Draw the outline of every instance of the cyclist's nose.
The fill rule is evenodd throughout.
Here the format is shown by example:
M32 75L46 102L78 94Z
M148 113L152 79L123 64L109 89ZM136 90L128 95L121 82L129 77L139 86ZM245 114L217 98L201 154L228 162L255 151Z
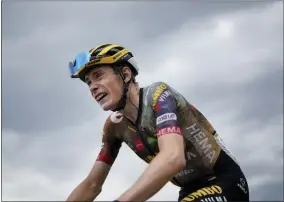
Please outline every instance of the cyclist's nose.
M98 85L94 83L92 83L90 87L90 90L93 95L98 91Z

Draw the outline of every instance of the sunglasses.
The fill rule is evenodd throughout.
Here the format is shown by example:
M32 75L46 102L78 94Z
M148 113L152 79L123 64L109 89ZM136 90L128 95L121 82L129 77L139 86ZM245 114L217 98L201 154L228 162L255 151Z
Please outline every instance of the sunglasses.
M90 53L88 52L81 52L83 53L79 53L75 58L74 62L69 62L69 69L71 77L72 78L77 78L80 76L78 76L80 72L84 69L86 64L90 62L91 58Z

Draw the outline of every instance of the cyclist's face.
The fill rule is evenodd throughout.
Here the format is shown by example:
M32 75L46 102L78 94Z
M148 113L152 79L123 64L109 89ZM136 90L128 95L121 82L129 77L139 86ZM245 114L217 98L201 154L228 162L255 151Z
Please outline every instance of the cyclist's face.
M100 105L105 111L114 109L116 105L120 99L122 94L122 85L123 85L122 81L119 76L115 74L114 70L111 67L107 66L96 68L87 73L87 74L85 78L93 97Z

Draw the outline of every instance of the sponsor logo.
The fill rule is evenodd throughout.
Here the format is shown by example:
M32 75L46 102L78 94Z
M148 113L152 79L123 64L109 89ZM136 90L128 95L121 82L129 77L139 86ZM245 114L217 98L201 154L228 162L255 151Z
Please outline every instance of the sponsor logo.
M120 56L123 54L120 52L118 53L113 56L113 60L115 60Z
M141 140L135 140L135 146L138 152L139 151L140 151L144 149L144 146Z
M165 103L161 105L160 103L157 103L154 109L157 113L161 108L164 109L169 109L169 105Z
M196 123L186 128L186 130L188 130L190 134L185 134L186 137L196 146L202 151L205 157L205 158L209 159L210 163L212 163L215 157L217 152L212 148L212 144L209 143L209 139L206 135L201 129L196 126Z
M166 113L162 115L158 117L157 116L156 124L158 125L166 121L171 120L177 120L177 117L175 113Z
M167 88L165 84L162 84L155 90L153 98L152 107L154 108L156 104L158 99L165 89Z
M132 132L136 132L136 130L130 126L128 124L128 129L132 131Z
M188 160L190 160L194 158L196 158L197 155L191 152L186 152L186 157L187 155Z
M202 202L226 202L227 200L225 196L217 196L213 197L207 197L203 199L199 200Z
M222 194L223 191L221 187L217 185L214 185L210 187L205 187L194 192L193 192L183 199L182 201L192 201L198 198L205 196L216 194ZM207 201L209 202L211 200Z
M190 174L194 172L194 169L187 169L183 170L176 175L176 177L182 177Z
M168 96L172 94L167 90L163 92L160 96L158 100L161 101L165 101Z
M148 137L147 140L150 145L156 145L157 143L157 139L152 137Z
M161 104L158 103L155 107L154 109L157 113L161 108Z
M101 58L96 58L98 59L95 59L89 62L86 66L90 66L100 62Z
M240 183L237 184L237 185L246 195L248 193L246 189L245 190L246 183L244 179L242 178L240 178Z
M182 135L181 129L177 126L171 126L166 128L160 129L158 131L158 135L157 133L158 137L159 137L159 136L173 133L177 134Z
M113 112L110 117L110 118L113 123L120 123L122 121L123 117L123 115L119 112Z
M240 178L240 182L242 186L245 186L246 184L245 180L242 178Z

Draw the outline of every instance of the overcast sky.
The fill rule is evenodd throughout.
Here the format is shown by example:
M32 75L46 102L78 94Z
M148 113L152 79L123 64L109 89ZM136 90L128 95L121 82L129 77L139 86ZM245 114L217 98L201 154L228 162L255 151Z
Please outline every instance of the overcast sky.
M251 193L251 200L283 200L283 56L283 4L279 2L266 2L193 3L188 1L124 2L65 2L45 1L13 2L3 1L2 6L2 147L3 200L65 200L70 193L89 172L101 146L101 136L103 124L110 112L103 112L92 98L86 85L69 77L68 64L78 52L90 49L102 43L113 43L120 44L131 50L137 58L141 72L137 79L142 87L156 81L164 81L179 91L207 117L222 136L229 149L233 152L247 177ZM134 154L128 147L124 144L97 200L114 200L135 182L147 165ZM179 188L169 183L151 200L177 200Z

